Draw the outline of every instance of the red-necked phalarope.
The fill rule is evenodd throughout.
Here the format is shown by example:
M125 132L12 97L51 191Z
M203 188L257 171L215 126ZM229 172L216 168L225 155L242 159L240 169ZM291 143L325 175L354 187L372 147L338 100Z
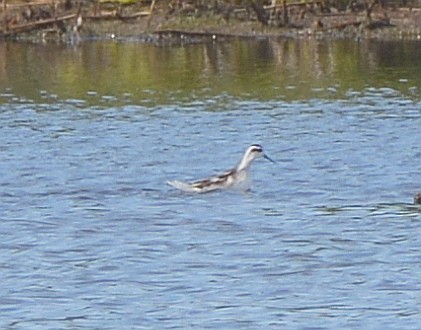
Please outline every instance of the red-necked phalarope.
M254 144L247 149L239 163L233 169L214 177L190 183L182 182L177 180L167 181L168 184L176 188L186 192L203 193L223 189L235 189L243 191L248 191L251 185L250 170L250 166L255 159L262 156L273 163L275 162L265 154L264 155L263 149L260 145Z
M414 195L414 204L421 204L421 192L417 193Z

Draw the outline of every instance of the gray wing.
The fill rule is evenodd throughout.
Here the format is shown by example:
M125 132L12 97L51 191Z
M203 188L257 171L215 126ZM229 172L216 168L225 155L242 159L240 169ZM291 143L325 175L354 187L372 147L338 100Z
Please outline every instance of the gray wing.
M201 180L191 183L191 187L199 190L203 192L211 191L223 188L225 188L228 183L228 178L234 174L234 170L230 170L219 175L207 179Z

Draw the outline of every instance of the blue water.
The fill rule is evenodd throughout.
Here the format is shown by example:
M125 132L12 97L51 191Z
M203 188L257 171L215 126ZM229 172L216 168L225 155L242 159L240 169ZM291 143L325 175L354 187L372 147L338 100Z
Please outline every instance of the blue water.
M421 323L421 208L412 204L412 195L421 189L421 103L387 88L368 88L339 99L309 99L305 101L255 100L224 96L152 106L127 105L103 107L82 106L75 100L60 100L50 103L31 102L9 91L1 95L3 102L0 106L0 268L0 329L220 329L417 329ZM253 165L254 183L252 193L219 192L201 195L185 194L165 185L167 179L196 179L228 169L238 161L247 145L260 142L276 164L260 160Z

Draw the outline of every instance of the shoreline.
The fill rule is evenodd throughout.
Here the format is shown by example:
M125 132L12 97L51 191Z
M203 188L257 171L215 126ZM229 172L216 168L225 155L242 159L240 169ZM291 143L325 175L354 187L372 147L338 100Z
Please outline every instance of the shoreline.
M193 43L232 39L270 39L274 40L283 38L333 40L343 39L352 40L421 40L421 8L390 8L374 7L368 17L365 11L335 11L331 8L329 13L310 11L306 9L299 11L291 6L287 25L275 20L262 21L255 13L249 11L243 16L226 18L223 13L207 10L188 12L181 11L169 13L169 8L163 4L155 8L132 5L123 7L117 4L99 12L94 7L73 8L69 11L63 11L61 15L49 20L20 23L15 30L13 25L0 29L0 38L6 40L41 42L61 42L73 44L90 40L135 40L142 42L165 44Z

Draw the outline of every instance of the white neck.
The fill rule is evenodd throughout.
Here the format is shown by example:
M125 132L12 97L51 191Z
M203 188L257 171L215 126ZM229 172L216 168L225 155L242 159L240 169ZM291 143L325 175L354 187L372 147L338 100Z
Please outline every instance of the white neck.
M244 155L236 167L236 171L241 171L248 170L250 166L254 159L254 156L250 153L248 152L244 154Z

